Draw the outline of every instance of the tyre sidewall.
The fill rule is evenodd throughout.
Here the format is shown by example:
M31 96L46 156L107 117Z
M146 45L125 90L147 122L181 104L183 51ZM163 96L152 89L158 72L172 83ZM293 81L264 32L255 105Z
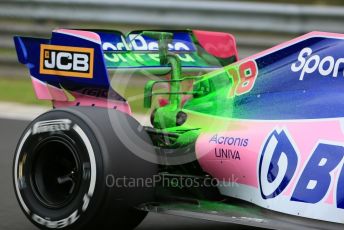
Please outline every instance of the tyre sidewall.
M17 147L14 162L14 184L16 191L16 195L21 207L28 218L38 227L50 229L54 228L75 229L80 229L87 225L87 219L93 217L102 202L101 197L105 197L106 194L104 186L100 186L100 182L104 180L102 171L105 171L101 152L106 150L101 148L94 133L95 129L91 130L88 123L73 114L63 111L54 111L42 115L31 123L24 132ZM35 197L32 189L29 172L34 155L33 152L41 142L49 138L53 138L58 137L69 138L70 140L78 150L79 157L83 166L89 166L89 168L83 168L83 174L82 185L79 193L72 203L64 208L55 210L47 208L40 204ZM65 120L61 127L55 126L56 131L51 132L48 127L48 131L41 130L37 132L37 124L41 124L41 122L53 122L51 121ZM24 168L23 171L25 177L25 181L18 179L19 162L23 162ZM26 163L22 160L26 154ZM27 163L28 167L24 167Z

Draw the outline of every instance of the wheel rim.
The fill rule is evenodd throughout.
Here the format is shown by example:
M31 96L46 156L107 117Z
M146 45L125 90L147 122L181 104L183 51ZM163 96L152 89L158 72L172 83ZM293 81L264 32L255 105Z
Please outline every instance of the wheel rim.
M69 140L59 137L51 137L39 144L36 148L32 166L31 179L32 188L35 196L43 205L49 208L61 208L66 206L72 202L78 193L81 183L80 161L78 158L77 152Z

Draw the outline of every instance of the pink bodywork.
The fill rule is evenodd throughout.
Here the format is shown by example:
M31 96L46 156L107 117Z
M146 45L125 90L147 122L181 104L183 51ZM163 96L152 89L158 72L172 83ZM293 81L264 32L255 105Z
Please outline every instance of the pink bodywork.
M103 98L95 97L81 94L74 92L70 93L75 97L75 101L54 101L53 103L56 108L62 107L79 106L93 106L102 108L115 109L128 114L131 115L131 110L129 104L125 101L120 101Z
M299 149L299 153L301 157L301 166L308 160L309 155L317 141L322 140L338 141L344 143L344 137L341 124L342 120L338 119L303 120L267 121L233 120L228 121L230 127L242 127L239 129L235 129L218 133L218 135L227 135L237 137L242 137L249 138L251 141L248 147L235 147L235 149L243 153L240 161L224 160L220 161L214 158L214 149L219 146L209 143L210 138L215 134L203 134L198 140L196 146L197 155L201 164L205 171L220 179L229 178L229 175L237 175L239 183L258 188L257 169L259 155L264 141L271 132L277 127L287 128ZM332 37L344 39L344 35L340 34L314 31L271 48L241 60L237 62L238 64L264 56L282 49L304 40L317 36L328 37ZM194 31L201 44L206 45L206 41L205 37L210 35L204 31ZM285 195L290 195L295 184L295 180L286 188ZM333 199L331 191L328 198L327 202L331 203ZM301 169L299 167L295 177L298 177ZM214 39L219 36L225 36L215 33ZM337 176L338 172L334 172L334 176ZM229 43L233 38L228 38ZM235 50L232 46L231 53ZM213 43L211 40L207 43Z
M214 56L221 58L228 58L234 56L235 56L238 61L238 53L236 45L235 37L232 35L227 33L217 32L204 31L198 30L193 30L193 32L199 43L206 51Z
M59 30L55 30L52 32L58 33L70 35L76 37L77 37L94 42L94 43L101 44L101 40L100 36L96 33L88 31L79 30L61 29L57 29Z
M102 108L115 109L128 114L131 115L131 109L129 105L126 101L121 101L113 100L105 98L96 97L80 94L81 93L71 92L71 93L75 100L69 101L67 96L64 90L60 88L55 87L39 80L37 78L31 77L34 88L35 93L37 98L41 100L51 100L55 108L67 107L76 106L93 106Z
M341 119L323 119L319 120L302 120L280 121L261 121L239 120L229 121L228 127L239 127L232 130L204 134L199 137L196 143L196 152L198 160L204 171L221 181L229 181L234 178L238 184L246 185L258 190L259 186L258 175L258 170L260 155L267 138L274 130L282 128L287 131L294 144L300 159L296 172L291 182L282 195L290 196L295 186L296 181L319 140L335 142L344 144L344 138ZM216 134L219 136L248 139L248 144L246 147L242 146L231 146L210 142L211 138ZM215 156L215 148L216 149L224 148L233 151L237 150L240 154L240 160L236 159L222 159ZM331 186L330 191L326 199L326 203L332 204L335 184L334 182ZM334 170L333 180L337 182L338 168Z

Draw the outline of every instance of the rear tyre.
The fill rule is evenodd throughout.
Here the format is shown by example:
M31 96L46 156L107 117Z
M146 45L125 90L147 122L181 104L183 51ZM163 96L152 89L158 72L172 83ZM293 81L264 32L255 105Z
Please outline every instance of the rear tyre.
M128 115L115 110L110 110L91 107L75 107L59 110L53 110L40 116L30 124L24 132L17 147L13 167L15 192L20 205L27 217L37 226L42 229L50 229L55 228L76 230L81 229L133 229L144 219L146 213L132 208L146 202L154 201L154 187L141 186L139 187L126 185L129 180L153 178L157 171L157 166L138 157L130 151L128 147L121 142L115 129L120 123L122 132L126 130L133 132L143 140L142 150L154 152L150 139L138 122ZM109 117L116 116L117 124L111 123ZM137 145L141 143L131 143Z

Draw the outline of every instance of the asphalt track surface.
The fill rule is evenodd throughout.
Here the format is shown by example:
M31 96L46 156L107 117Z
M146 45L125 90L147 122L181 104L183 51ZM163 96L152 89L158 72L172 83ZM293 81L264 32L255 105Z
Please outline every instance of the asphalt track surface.
M24 121L4 119L0 119L0 230L38 230L25 217L22 213L16 201L12 184L12 162L16 144L22 132L28 124L28 121ZM137 229L138 230L205 230L210 229L214 230L245 229L252 229L252 228L241 226L215 222L198 220L186 218L151 213Z

